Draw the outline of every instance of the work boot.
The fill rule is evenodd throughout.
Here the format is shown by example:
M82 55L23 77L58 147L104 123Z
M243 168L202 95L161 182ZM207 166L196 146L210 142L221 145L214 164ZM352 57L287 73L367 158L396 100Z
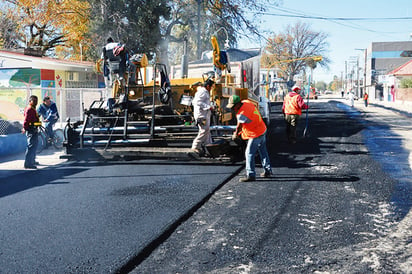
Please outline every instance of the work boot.
M268 178L272 176L274 174L270 171L266 170L264 172L260 174L260 177L264 178Z
M239 180L239 182L245 182L256 181L256 178L251 176L247 176L245 177L241 177Z
M197 154L197 155L201 157L205 156L205 151L202 149L192 148L191 150L192 152Z

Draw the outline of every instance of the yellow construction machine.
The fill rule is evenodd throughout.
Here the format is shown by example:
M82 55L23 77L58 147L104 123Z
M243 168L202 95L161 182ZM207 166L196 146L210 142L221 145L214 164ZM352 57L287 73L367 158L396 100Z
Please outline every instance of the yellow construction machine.
M229 144L230 137L235 127L235 120L230 109L225 108L230 96L234 94L239 95L243 99L248 99L256 103L266 121L269 122L269 101L261 94L259 77L260 61L260 50L249 50L245 51L234 49L220 50L217 39L214 35L211 40L213 50L211 59L206 57L201 60L188 64L187 77L183 78L174 77L179 71L179 67L172 67L173 73L168 73L165 65L158 63L149 64L146 54L131 55L129 64L131 64L125 75L117 75L112 82L112 88L109 98L103 98L94 101L84 112L85 119L81 121L69 121L66 127L66 139L65 143L68 154L72 155L89 148L112 154L116 153L139 156L156 157L156 155L187 155L193 139L197 133L198 129L193 120L193 112L191 101L198 85L202 84L208 78L212 77L216 82L210 94L216 109L211 122L211 131L213 138L226 146L208 154L212 157L219 157L237 153L238 149L233 149L236 144ZM98 71L102 72L102 60L97 63ZM150 74L153 80L145 82ZM155 148L152 152L148 152L150 147Z

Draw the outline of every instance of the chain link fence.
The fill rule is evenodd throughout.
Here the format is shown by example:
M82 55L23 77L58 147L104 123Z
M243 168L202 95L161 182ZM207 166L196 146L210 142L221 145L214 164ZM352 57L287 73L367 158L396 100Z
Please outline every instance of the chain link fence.
M69 118L73 121L83 120L84 113L84 109L88 109L94 100L99 100L106 97L107 92L106 88L29 88L25 89L13 88L0 88L0 135L8 135L6 134L16 133L16 127L20 133L24 117L24 110L28 103L28 98L32 95L36 95L39 99L38 107L41 104L45 96L50 96L57 106L60 118L56 126L58 128L63 128L66 122L67 118Z
M22 129L22 126L20 122L14 121L14 122L1 119L0 120L0 135L5 135L17 133L21 133Z

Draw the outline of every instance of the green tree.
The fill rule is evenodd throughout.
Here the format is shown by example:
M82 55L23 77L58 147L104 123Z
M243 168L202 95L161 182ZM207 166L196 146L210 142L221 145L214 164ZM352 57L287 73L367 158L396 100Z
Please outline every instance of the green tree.
M211 35L222 27L227 31L231 46L236 45L237 39L244 36L248 37L257 36L259 23L255 18L251 19L246 15L250 12L255 13L263 11L270 5L274 5L278 0L243 1L239 0L222 1L202 0L174 0L170 1L160 0L142 1L122 0L118 1L104 0L89 0L92 7L92 31L94 44L103 46L109 36L122 43L126 43L128 48L136 52L145 53L156 52L164 64L169 61L169 56L174 56L170 60L174 63L180 63L180 57L183 53L183 41L187 40L189 59L194 60L198 58L198 52L211 48L210 41ZM225 40L226 36L224 32L218 32L218 40ZM200 25L200 44L198 40L199 23ZM96 51L95 56L100 54ZM100 47L96 50L100 51Z
M412 88L412 78L405 78L401 80L401 88Z
M94 58L99 57L101 47L96 47L96 45L104 46L108 37L112 37L114 40L127 45L127 48L135 52L144 53L156 52L158 43L161 39L160 24L160 18L168 19L170 15L170 9L166 0L149 0L145 1L125 0L114 1L110 0L89 0L92 7L91 37L95 46Z
M315 85L316 90L321 91L325 91L327 88L327 84L323 81L317 81Z
M316 67L316 63L306 61L312 56L323 56L322 60L317 63L321 66L327 67L330 61L325 55L327 51L328 47L327 39L328 35L322 32L318 32L311 30L309 24L299 22L294 25L288 25L284 31L274 35L268 39L262 58L262 65L268 67L279 67L283 80L293 80L294 76L304 72L307 66Z
M279 1L271 0L246 1L236 0L223 1L189 0L175 0L171 2L172 19L164 22L163 21L164 37L165 46L161 49L165 52L173 52L174 59L171 59L172 63L177 64L180 62L180 56L184 53L183 40L186 39L189 50L187 53L190 60L196 60L200 57L199 53L205 50L211 50L210 38L215 33L222 48L225 41L228 40L229 46L235 47L240 38L258 39L262 36L259 34L261 23L257 14L265 11L268 7L277 5ZM173 43L170 48L169 43ZM201 40L198 41L199 35Z
M334 74L333 81L330 82L328 86L328 89L334 91L338 91L343 89L342 84L342 79L335 75Z

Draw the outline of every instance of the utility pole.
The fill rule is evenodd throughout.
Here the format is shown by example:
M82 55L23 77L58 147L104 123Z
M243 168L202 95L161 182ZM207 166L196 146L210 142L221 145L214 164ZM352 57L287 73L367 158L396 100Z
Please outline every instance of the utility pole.
M360 97L361 95L360 96L359 85L359 69L360 71L359 64L359 56L357 59L357 77L356 90L357 96Z
M367 48L365 48L364 51L364 77L363 84L364 88L363 91L365 95L366 92L366 78L367 62Z
M361 94L362 97L365 92L366 94L366 79L367 63L367 48L356 48L355 50L365 51L364 52L364 63L363 80L363 94Z
M344 89L346 94L347 86L347 79L348 81L347 77L348 79L347 74L347 61L345 61L345 82Z

